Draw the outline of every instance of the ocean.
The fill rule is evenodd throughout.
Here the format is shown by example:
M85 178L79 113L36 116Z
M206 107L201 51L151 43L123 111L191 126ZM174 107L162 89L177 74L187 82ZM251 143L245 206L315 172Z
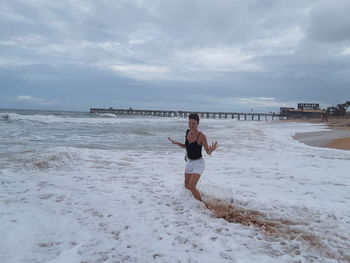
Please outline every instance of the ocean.
M350 262L350 152L326 148L312 147L292 139L293 135L300 132L326 131L327 127L321 124L299 123L279 121L241 121L229 119L201 119L199 128L207 137L209 142L218 141L220 148L210 156L205 155L206 169L198 184L204 200L216 204L222 203L249 217L241 220L219 216L194 199L183 186L184 150L172 144L167 140L169 136L178 141L184 141L187 124L187 119L172 117L152 117L100 115L81 112L10 110L0 110L0 262L202 262Z

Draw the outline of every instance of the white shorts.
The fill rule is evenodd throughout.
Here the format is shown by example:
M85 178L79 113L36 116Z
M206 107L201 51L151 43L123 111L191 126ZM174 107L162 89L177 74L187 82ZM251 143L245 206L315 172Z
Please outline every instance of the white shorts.
M193 160L187 159L185 170L185 173L191 174L195 173L196 174L200 174L200 175L204 172L205 166L205 162L203 158L199 158L201 159Z

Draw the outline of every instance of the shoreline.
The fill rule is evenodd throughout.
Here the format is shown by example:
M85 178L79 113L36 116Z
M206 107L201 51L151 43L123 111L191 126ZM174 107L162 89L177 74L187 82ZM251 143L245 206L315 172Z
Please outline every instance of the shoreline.
M316 119L317 120L292 120L295 122L305 122L319 124L323 124L328 126L329 130L316 132L312 132L296 133L293 137L293 139L310 146L317 147L321 147L337 149L342 150L350 150L350 118L331 118L327 122Z

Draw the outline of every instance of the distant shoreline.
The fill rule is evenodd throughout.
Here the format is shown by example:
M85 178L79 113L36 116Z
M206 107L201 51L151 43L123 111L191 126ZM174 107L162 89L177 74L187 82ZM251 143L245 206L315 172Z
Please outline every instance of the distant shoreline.
M325 124L330 128L327 131L313 132L298 133L292 138L307 145L318 147L324 147L343 150L350 150L350 118L331 118L326 122L319 120L292 120L298 122L306 122L310 123Z

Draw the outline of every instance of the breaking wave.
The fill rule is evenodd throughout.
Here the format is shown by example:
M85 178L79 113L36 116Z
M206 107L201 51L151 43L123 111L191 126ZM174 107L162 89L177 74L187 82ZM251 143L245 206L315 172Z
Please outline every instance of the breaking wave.
M27 151L20 154L17 153L15 156L4 159L0 165L11 169L20 170L24 169L27 170L35 170L58 169L63 169L71 166L76 164L81 158L79 153L67 147L60 147L55 149L51 149L45 152L39 152Z
M124 117L116 116L111 114L97 115L90 115L86 114L85 116L79 117L74 116L74 117L67 115L68 116L48 115L39 115L41 114L30 115L14 113L10 113L4 112L6 113L0 113L0 120L12 122L17 121L27 121L41 123L45 124L58 123L84 124L99 124L103 125L108 124L132 124L136 122L140 124L155 123L160 121L156 118L149 118L141 117L143 118L135 117L130 117L132 116ZM164 119L164 117L161 118Z

